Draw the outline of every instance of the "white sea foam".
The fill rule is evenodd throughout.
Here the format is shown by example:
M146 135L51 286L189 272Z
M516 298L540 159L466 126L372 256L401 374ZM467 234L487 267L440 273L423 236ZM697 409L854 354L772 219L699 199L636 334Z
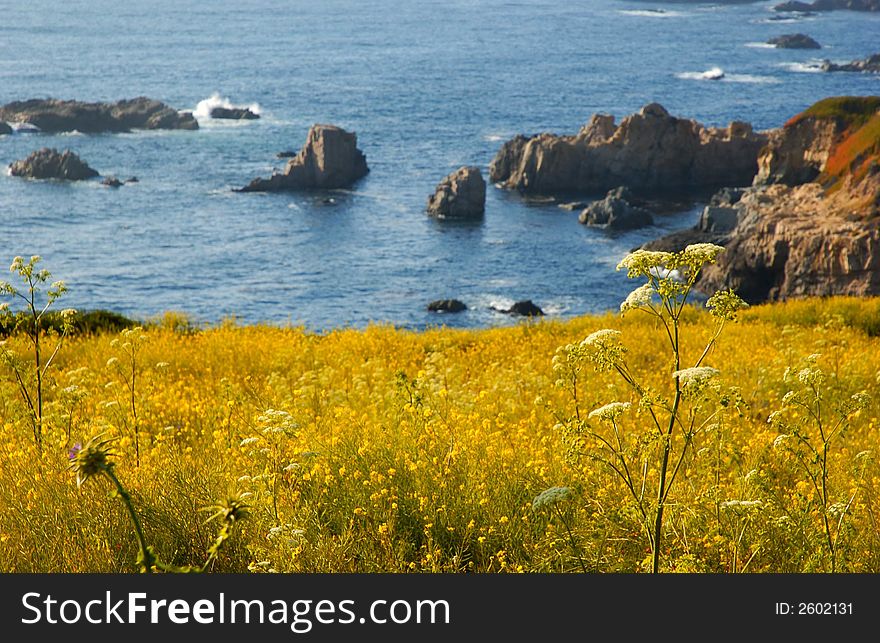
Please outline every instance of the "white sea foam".
M21 133L36 133L41 131L39 127L27 122L8 122L9 126L16 132Z
M751 48L772 49L776 49L776 46L772 44L764 42L748 42L743 46Z
M255 114L259 115L261 111L259 103L252 103L248 105L235 105L227 98L215 92L212 96L199 102L193 112L194 117L199 120L211 119L211 111L217 107L221 107L229 109L238 108L244 108L248 109Z
M702 72L684 72L676 74L677 78L687 80L710 81L734 83L765 84L775 84L780 82L780 80L771 76L765 76L750 74L728 74L719 67L714 67L710 69Z
M683 12L662 10L619 10L618 13L625 15L641 17L664 18L668 18L681 17L685 15Z
M490 142L498 142L504 140L504 136L497 134L488 134L483 137L483 140Z
M709 69L701 72L683 72L675 75L679 78L690 80L720 80L725 77L725 73L723 69L719 67L713 67Z
M727 74L723 80L728 82L737 83L760 84L777 84L781 82L779 79L771 76L767 76L750 74Z
M819 62L783 62L778 65L779 67L792 72L801 73L823 73Z

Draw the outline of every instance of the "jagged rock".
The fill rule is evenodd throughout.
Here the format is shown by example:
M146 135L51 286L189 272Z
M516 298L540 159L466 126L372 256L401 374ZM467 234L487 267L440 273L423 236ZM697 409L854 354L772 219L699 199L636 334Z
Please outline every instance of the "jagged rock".
M460 168L443 179L436 189L435 193L428 199L427 210L429 214L442 218L466 218L483 216L485 209L486 185L479 168L470 166Z
M430 302L427 307L427 310L431 312L446 313L458 313L466 310L467 306L462 301L455 299L444 299Z
M880 228L876 225L880 212L880 97L843 97L823 100L788 122L782 129L774 133L760 160L761 172L736 205L739 221L716 265L706 266L699 286L706 291L732 287L747 301L757 302L805 296L880 294Z
M16 161L9 166L11 175L15 176L38 179L55 179L75 181L89 179L99 176L98 172L91 168L74 153L69 150L59 153L56 149L43 148L34 152L25 159Z
M230 108L218 106L211 109L210 114L211 118L216 119L249 120L259 119L260 115L247 108Z
M880 54L875 54L864 59L856 60L849 63L841 64L837 64L825 59L822 63L820 67L822 71L831 72L857 72L880 73Z
M125 180L125 183L129 184L134 183L138 183L139 181L138 177L134 176L132 176Z
M569 202L557 204L559 208L568 211L579 211L584 209L590 205L587 201L576 201L574 202Z
M179 112L161 102L143 97L112 103L91 103L53 99L36 99L9 103L0 108L0 120L28 123L47 133L78 131L83 133L126 132L135 129L180 129L193 130L198 129L198 123L190 112Z
M757 170L757 156L767 139L766 134L754 132L749 124L736 122L725 128L707 128L694 121L672 117L659 103L645 106L639 113L627 117L616 127L611 116L597 115L575 136L559 136L545 133L530 138L519 136L504 144L490 166L490 179L503 187L529 194L602 193L622 185L644 194L701 192L722 186L742 186L750 184Z
M13 129L4 121L0 121L0 135L8 135L13 133Z
M336 126L315 124L310 128L305 145L296 156L289 161L283 173L274 173L269 179L257 178L238 192L252 192L315 189L332 189L348 187L364 176L369 172L365 156L357 147L357 136Z
M699 230L704 232L722 234L731 232L737 225L739 216L739 212L738 208L718 206L706 206L701 214L700 220L697 226Z
M277 153L276 156L278 158L292 158L296 156L297 152L296 152L292 150L285 150L287 151L282 151Z
M783 12L797 12L801 13L815 11L822 11L845 10L875 12L880 11L880 0L815 0L811 4L797 0L792 0L773 7L774 11Z
M113 188L119 188L125 184L120 180L114 176L110 176L104 178L101 182L102 185Z
M653 224L653 216L649 211L631 204L633 197L626 188L619 188L609 192L604 199L592 203L579 214L579 222L592 226L600 226L614 230L620 230L635 229L648 226Z
M722 188L711 197L709 205L714 206L731 207L738 203L746 192L746 188Z
M777 48L790 49L820 49L821 45L815 40L809 36L799 33L797 34L786 34L771 38L767 43L773 45Z

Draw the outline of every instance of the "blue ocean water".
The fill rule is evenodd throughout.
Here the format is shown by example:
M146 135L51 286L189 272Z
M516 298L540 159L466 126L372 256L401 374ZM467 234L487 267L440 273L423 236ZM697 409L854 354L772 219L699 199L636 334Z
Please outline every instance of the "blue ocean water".
M835 12L789 22L772 21L771 2L737 5L656 4L618 0L420 0L314 0L121 3L107 0L68 0L61 2L0 3L0 102L45 96L108 101L144 95L190 110L216 92L236 104L258 104L263 118L247 122L201 120L198 132L140 132L118 135L14 135L0 138L0 163L7 164L43 146L72 149L102 173L138 177L141 182L113 191L94 182L66 185L0 176L0 261L34 253L71 288L66 304L82 308L109 308L142 318L177 309L200 321L215 322L229 316L248 322L302 323L314 329L388 322L403 326L486 326L513 322L488 307L530 297L550 314L563 317L615 308L632 287L613 267L632 246L695 222L697 210L662 218L654 228L618 235L579 225L575 214L490 187L484 221L465 225L432 220L424 214L425 200L442 177L462 164L488 165L501 143L517 133L574 132L596 111L623 116L657 100L673 113L716 126L747 119L758 128L776 127L814 101L828 95L880 93L880 77L868 75L807 73L805 64L819 57L850 61L876 52L880 15ZM234 194L231 189L284 164L274 153L299 149L314 122L333 123L357 132L372 172L351 190L333 192L334 205L315 194ZM826 46L822 51L780 50L759 46L772 35L804 31ZM428 300L460 297L471 309L462 315L433 316L424 310ZM701 80L699 74L718 66L726 72L724 81Z

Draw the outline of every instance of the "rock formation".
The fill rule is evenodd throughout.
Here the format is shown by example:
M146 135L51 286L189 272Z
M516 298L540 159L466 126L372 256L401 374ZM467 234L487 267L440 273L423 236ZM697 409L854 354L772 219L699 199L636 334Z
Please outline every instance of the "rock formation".
M14 176L38 179L54 179L75 181L89 179L99 176L98 172L91 168L74 153L69 150L59 153L56 149L44 148L34 152L25 159L13 162L10 166L10 174Z
M880 54L875 54L864 59L856 60L849 63L839 64L834 63L828 60L824 60L821 65L821 70L828 72L859 72L880 73Z
M802 13L816 11L848 10L872 12L880 11L880 0L815 0L811 3L807 3L799 0L791 0L773 7L774 10L780 12L798 12Z
M596 114L576 136L559 136L545 133L530 138L518 136L504 144L490 166L490 179L503 187L533 194L584 193L603 194L619 186L625 186L638 193L647 194L704 192L721 186L741 186L750 184L757 170L757 156L767 139L765 134L754 132L749 124L735 122L724 128L707 128L694 121L672 117L660 104L651 104L616 125L612 116Z
M798 33L799 34L786 34L774 37L768 40L767 43L773 45L777 48L790 49L820 49L821 45L814 39L807 35Z
M210 114L211 118L216 119L249 120L259 119L260 115L247 108L238 108L234 107L230 108L218 106L211 109Z
M601 226L613 230L622 230L635 229L648 226L653 224L653 216L648 210L632 205L633 195L625 188L621 187L608 193L605 198L589 205L579 214L579 222L592 226Z
M13 133L13 129L4 121L0 120L0 135L8 135Z
M445 177L437 187L434 194L429 197L427 205L427 213L440 218L469 218L482 216L485 210L486 190L486 184L478 167L461 167L461 168Z
M22 122L31 124L43 132L52 133L78 131L83 133L126 132L135 129L180 129L193 130L198 129L198 123L190 112L179 112L161 102L144 97L124 100L113 103L91 103L53 99L36 99L9 103L0 108L0 120L11 122Z
M357 147L357 138L355 133L350 133L336 126L315 124L310 128L305 145L296 156L289 160L283 173L274 173L269 179L257 178L238 192L255 192L312 189L336 189L350 186L369 172L365 156Z
M515 303L508 309L504 309L491 306L490 308L495 311L507 314L532 317L537 316L544 316L544 311L530 300L523 300Z
M730 286L750 303L812 295L880 295L880 159L880 97L844 97L823 100L788 122L783 128L774 132L759 161L760 170L752 187L732 206L737 212L737 225L725 241L727 248L716 265L706 267L700 286L707 291Z
M427 307L427 310L431 312L448 313L456 313L465 311L467 307L462 301L455 299L444 299L430 302Z

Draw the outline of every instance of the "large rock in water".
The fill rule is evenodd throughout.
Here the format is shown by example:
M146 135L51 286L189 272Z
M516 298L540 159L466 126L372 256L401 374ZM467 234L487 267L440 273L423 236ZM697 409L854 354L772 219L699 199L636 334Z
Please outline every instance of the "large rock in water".
M604 199L595 202L586 207L579 215L579 222L592 226L601 226L613 230L627 230L645 227L653 224L653 217L650 212L642 208L631 205L632 196L626 188L619 188L609 192Z
M99 176L99 173L86 164L74 153L69 150L59 153L56 149L44 148L34 152L25 159L16 161L10 165L10 175L38 179L55 179L76 181L89 179Z
M823 61L821 65L821 70L827 72L857 72L880 73L880 54L875 54L864 59L856 60L849 63L839 64L834 63L828 60Z
M485 210L486 190L486 184L478 167L471 166L460 168L443 179L436 189L435 193L428 199L427 210L429 214L442 218L469 218L482 216Z
M193 130L198 129L198 123L190 112L179 112L161 102L144 97L129 100L122 100L115 103L92 103L51 99L35 99L9 103L0 108L0 120L12 122L23 122L28 123L48 133L79 131L83 133L126 132L135 129L178 129Z
M786 34L774 37L768 40L767 43L773 45L777 48L790 49L820 49L821 45L811 37L804 34L799 33L797 34Z
M226 107L219 106L211 109L210 114L211 118L216 119L247 120L252 120L259 119L260 115L248 108Z
M626 117L617 127L612 116L596 115L576 136L559 136L545 133L531 138L519 136L504 144L490 167L490 179L504 187L527 193L554 194L575 192L601 194L621 185L642 194L659 194L701 192L724 186L742 186L750 184L757 170L757 155L767 140L766 134L754 132L749 124L735 122L724 128L707 128L694 121L672 117L660 104L649 104L636 114Z
M8 135L13 133L13 129L4 121L0 120L0 135Z
M237 191L244 192L255 192L312 189L331 189L347 187L364 176L369 172L365 156L357 147L357 136L336 126L315 124L310 128L306 143L297 155L289 161L283 173L275 173L268 179L256 178L247 186Z
M880 295L880 231L877 221L880 216L880 97L844 97L822 100L775 131L762 157L756 182L733 206L738 212L738 223L726 243L727 249L716 264L705 268L700 287L707 291L725 287L734 288L746 301L753 302L819 295Z

